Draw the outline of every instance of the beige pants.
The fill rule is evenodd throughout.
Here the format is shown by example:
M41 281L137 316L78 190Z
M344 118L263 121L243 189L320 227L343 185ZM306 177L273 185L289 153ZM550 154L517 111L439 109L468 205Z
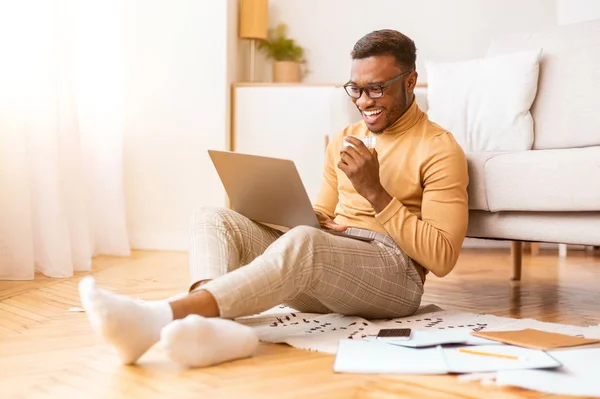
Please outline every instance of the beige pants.
M333 312L370 318L390 318L410 315L418 309L423 291L423 284L412 260L402 252L389 236L366 230L360 230L361 234L373 237L376 241L369 242L333 235L312 227L303 226L294 228L285 233L254 222L230 209L206 207L194 213L191 228L190 267L192 283L208 279L214 279L200 287L214 295L222 318L232 318L260 313L282 303L303 312L324 313Z

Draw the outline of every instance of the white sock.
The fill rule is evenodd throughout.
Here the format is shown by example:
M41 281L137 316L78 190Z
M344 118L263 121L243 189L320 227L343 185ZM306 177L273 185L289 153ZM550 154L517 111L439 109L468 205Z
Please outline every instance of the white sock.
M196 315L190 315L185 318L171 322L161 331L161 344L167 351L173 360L187 367L203 367L213 365L232 360L249 357L253 354L258 345L258 338L255 331L251 328L229 320L217 318L206 318Z
M112 293L98 288L92 277L86 277L79 283L79 289L82 305L95 332L116 348L123 363L132 364L160 339L160 333L162 328L174 319L171 308L167 301L147 301L135 300L125 296Z

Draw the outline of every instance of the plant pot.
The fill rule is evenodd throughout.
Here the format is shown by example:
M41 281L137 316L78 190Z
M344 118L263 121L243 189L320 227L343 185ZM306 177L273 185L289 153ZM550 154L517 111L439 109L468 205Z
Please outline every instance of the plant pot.
M299 63L292 61L276 61L273 65L273 78L274 82L282 82L295 83L300 82L300 67Z

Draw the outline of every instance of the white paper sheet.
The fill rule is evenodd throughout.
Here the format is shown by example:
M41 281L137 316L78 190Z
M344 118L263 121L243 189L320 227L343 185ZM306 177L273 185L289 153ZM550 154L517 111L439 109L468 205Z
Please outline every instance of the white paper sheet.
M423 349L417 349L394 346L379 342L360 340L341 340L333 367L334 372L351 373L398 373L421 374L447 374L447 367L439 347Z
M537 370L499 371L496 378L497 385L509 385L544 392L549 394L600 397L600 348L591 348L587 349L579 349L557 350L549 352L551 356L557 359L563 366L556 370Z
M340 339L368 339L375 336L381 328L411 328L413 332L422 330L431 332L467 329L474 331L499 331L532 328L552 332L574 335L584 335L589 338L600 337L600 328L596 326L592 327L583 327L546 323L528 319L511 319L489 315L475 314L450 310L442 310L434 305L424 305L414 315L403 318L380 320L367 320L359 317L336 314L317 314L301 313L285 307L277 307L258 315L236 319L237 322L253 327L263 342L287 343L295 347L313 351L326 352L336 354Z
M556 368L560 366L560 363L543 351L507 345L485 345L487 346L467 347L463 348L480 352L514 356L519 359L509 359L461 352L459 348L444 348L443 353L449 371L456 373L480 373L497 371L502 370L517 370L547 368Z

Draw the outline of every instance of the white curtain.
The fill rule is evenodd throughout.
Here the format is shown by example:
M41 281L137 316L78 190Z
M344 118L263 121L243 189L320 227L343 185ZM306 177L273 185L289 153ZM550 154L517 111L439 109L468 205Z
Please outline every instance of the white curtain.
M123 112L124 100L123 7L120 0L0 0L0 279L32 279L37 271L51 277L67 277L78 271L90 270L92 257L100 254L129 255L129 247L125 219L122 170Z

